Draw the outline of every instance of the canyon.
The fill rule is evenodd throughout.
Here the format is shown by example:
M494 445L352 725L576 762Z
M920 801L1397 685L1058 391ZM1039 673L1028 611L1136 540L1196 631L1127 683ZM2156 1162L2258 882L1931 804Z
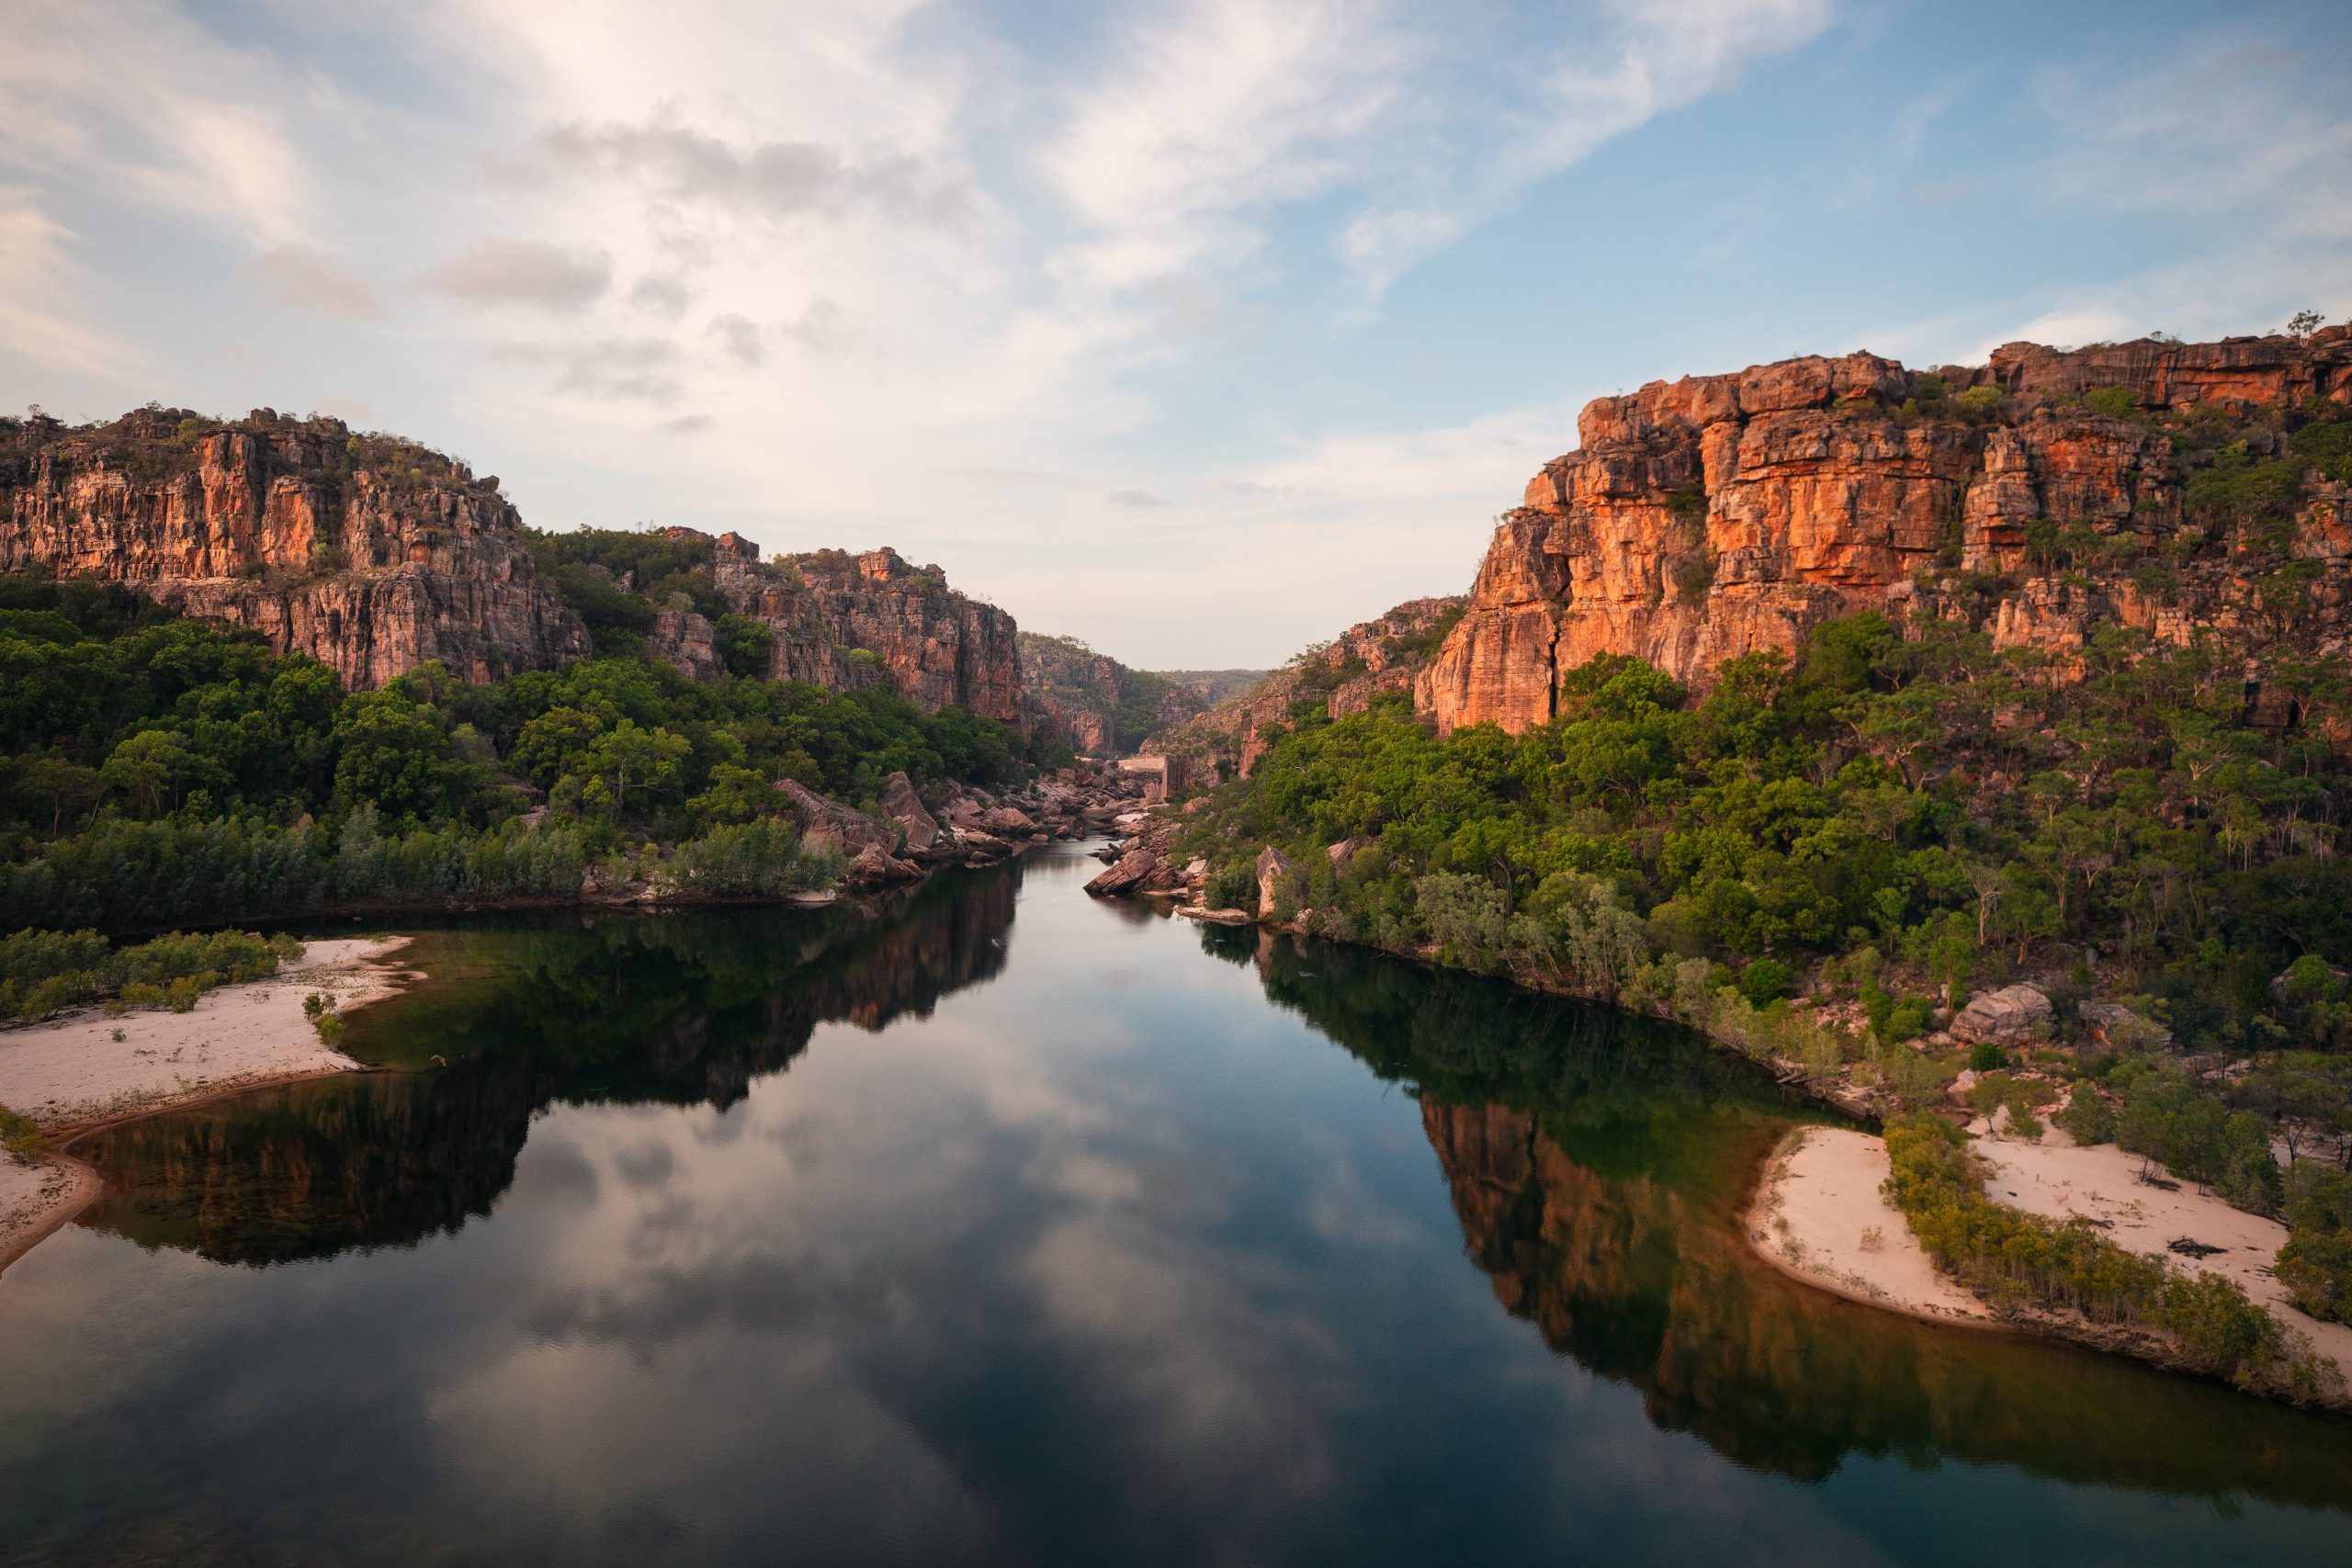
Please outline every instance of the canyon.
M1643 387L1634 394L1594 400L1579 416L1579 448L1545 465L1495 530L1461 621L1416 682L1417 706L1441 731L1491 721L1512 732L1553 716L1563 673L1600 654L1636 655L1688 684L1704 687L1724 660L1754 651L1792 651L1813 626L1869 609L1908 630L1926 618L1988 633L1995 648L2039 649L2062 666L2100 623L2117 623L2178 645L2209 634L2260 677L2272 650L2339 651L2352 625L2342 568L2352 552L2352 487L2328 479L2306 484L2286 547L2293 596L2185 503L2191 476L2179 449L2199 423L2218 426L2255 411L2352 401L2352 326L2194 345L2154 339L2066 352L2021 342L1995 350L1986 366L1917 372L1872 354L1814 356ZM2254 430L2228 460L2252 464L2287 455L2276 431ZM2045 538L2060 532L2079 543L2062 564Z

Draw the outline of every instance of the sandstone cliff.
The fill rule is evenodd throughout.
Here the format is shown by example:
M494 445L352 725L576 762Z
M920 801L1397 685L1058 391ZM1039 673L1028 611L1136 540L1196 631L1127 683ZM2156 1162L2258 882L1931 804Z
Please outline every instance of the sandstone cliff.
M1193 719L1148 739L1143 750L1170 752L1237 769L1245 777L1268 747L1261 735L1268 725L1286 725L1295 703L1317 702L1333 717L1363 711L1376 695L1389 692L1411 692L1420 671L1462 613L1464 600L1455 596L1410 600L1371 620L1351 626L1330 641L1312 647L1241 694L1222 700Z
M888 547L862 554L825 549L763 560L757 545L732 532L713 537L692 529L665 528L654 532L698 564L690 575L707 601L699 607L683 592L660 607L646 638L647 650L695 678L707 678L725 667L711 614L743 617L767 629L765 660L743 672L840 690L886 683L928 712L954 705L1006 723L1023 724L1029 716L1023 701L1015 623L1006 612L950 590L938 566L914 567Z
M0 422L0 570L105 576L183 612L256 628L280 651L306 651L335 669L351 687L374 686L436 658L464 679L484 680L501 671L548 666L589 649L582 620L538 585L519 518L492 479L475 479L464 466L415 445L353 433L337 419L294 420L263 410L234 423L150 407L106 425L69 427L49 418Z
M1546 465L1495 533L1462 620L1417 685L1418 705L1442 729L1491 720L1512 731L1552 716L1561 673L1600 653L1636 654L1688 682L1705 684L1723 660L1758 649L1790 649L1818 622L1871 608L1906 626L1920 615L1988 632L1995 645L2066 656L2102 622L2124 623L2177 644L2211 632L2258 674L2272 647L2340 650L2352 626L2346 574L2352 483L2335 442L2306 442L2302 427L2343 429L2335 412L2352 400L2352 327L2303 338L2272 337L2190 345L2153 340L2067 352L2020 343L1996 351L1989 365L1920 374L1870 354L1814 357L1646 387L1589 404L1579 419L1580 448Z
M1130 754L1149 733L1183 723L1208 705L1195 691L1172 678L1128 667L1076 639L1023 632L1018 639L1023 693L1037 705L1039 723L1084 755L1107 756Z

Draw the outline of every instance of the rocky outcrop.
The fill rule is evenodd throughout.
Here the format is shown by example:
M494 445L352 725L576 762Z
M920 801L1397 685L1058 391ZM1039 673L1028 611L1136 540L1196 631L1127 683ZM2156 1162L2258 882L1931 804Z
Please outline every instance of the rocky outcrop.
M983 716L1025 727L1033 714L1022 694L1015 623L1007 613L951 590L937 566L913 567L889 547L858 555L832 549L763 559L758 546L731 531L714 537L691 529L666 528L662 536L698 548L725 613L759 622L771 636L763 676L844 691L885 683L928 712L960 705ZM646 641L647 650L695 678L706 678L721 669L712 622L682 600L661 611Z
M1025 698L1035 705L1042 731L1063 738L1078 753L1100 758L1131 753L1148 734L1181 724L1207 708L1207 702L1195 688L1168 676L1133 669L1074 638L1023 632L1018 638L1022 685Z
M878 799L886 816L898 826L908 852L918 854L929 852L937 841L940 829L902 770L886 776Z
M2099 622L2122 622L2175 643L2209 631L2252 655L2276 632L2276 604L2234 547L2198 534L2183 512L2188 473L2165 424L2352 399L2352 327L2299 339L2277 337L2192 345L2148 341L2067 353L2020 343L1996 351L1989 365L1920 374L1871 354L1807 358L1651 386L1589 404L1579 420L1580 448L1545 466L1495 532L1463 619L1417 683L1417 704L1442 730L1491 720L1512 731L1552 716L1562 674L1601 652L1639 656L1688 683L1705 685L1724 659L1760 649L1790 650L1819 622L1871 608L1906 627L1918 614L1988 631L1996 647L2040 649L2064 660ZM2318 479L2306 485L2289 556L2322 564L2297 623L2305 648L2341 646L2352 626L2344 567L2352 558L2352 489ZM2276 429L2251 423L2245 439L2253 458L2284 455ZM2033 547L2035 527L2085 542L2084 551ZM2126 569L2163 558L2161 574Z
M2004 1043L2020 1038L2050 1021L2053 1008L2046 993L2030 985L2019 984L1974 996L1952 1020L1949 1030L1954 1038L1964 1043Z
M1458 595L1408 601L1371 620L1352 626L1329 642L1311 648L1240 694L1225 699L1181 727L1152 736L1143 749L1234 770L1246 777L1267 749L1266 728L1286 726L1295 703L1315 700L1335 717L1363 711L1376 696L1392 692L1411 693L1417 677L1461 614L1465 602Z
M280 651L311 653L355 687L374 687L434 659L469 681L557 663L589 651L582 621L538 584L520 519L492 478L476 479L463 465L413 444L353 433L337 419L286 419L266 409L232 423L150 407L106 425L70 427L48 418L0 421L0 570L105 577L182 612L254 628Z

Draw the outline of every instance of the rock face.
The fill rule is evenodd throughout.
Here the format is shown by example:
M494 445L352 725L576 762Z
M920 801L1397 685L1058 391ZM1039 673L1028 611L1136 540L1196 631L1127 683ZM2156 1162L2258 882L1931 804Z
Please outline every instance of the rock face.
M1149 738L1143 750L1233 768L1245 777L1266 750L1265 726L1286 724L1294 703L1317 700L1334 718L1363 711L1374 697L1388 692L1412 692L1417 677L1464 610L1464 601L1459 596L1410 600L1373 619L1351 626L1329 642L1309 650L1238 695L1226 698L1186 724Z
M712 581L728 612L763 624L772 637L765 678L803 682L836 691L886 683L926 711L959 705L985 717L1023 725L1031 716L1022 697L1016 626L1009 614L950 590L939 567L913 567L888 547L857 556L833 549L763 559L757 545L732 532L713 537L695 530L669 527L662 536L705 548ZM720 670L713 626L682 600L662 613L647 640L648 650L696 679Z
M1130 668L1074 638L1023 632L1018 636L1021 679L1025 697L1035 705L1043 731L1063 737L1080 754L1101 758L1131 753L1148 733L1181 724L1207 708L1207 702L1196 689L1170 677Z
M417 446L353 434L340 420L282 418L267 409L229 423L151 407L108 424L69 428L53 420L0 421L0 570L102 576L186 613L255 628L280 651L306 651L336 670L350 687L372 687L436 658L460 677L480 682L503 671L549 666L589 651L582 621L538 584L520 519L492 479L476 479L464 466Z
M938 824L925 807L905 772L899 770L885 777L878 799L887 816L898 825L903 835L907 851L919 854L931 851L939 836Z
M1905 626L1916 611L1989 631L1995 645L2067 653L2100 621L2120 621L2177 643L2209 628L2243 649L2263 637L2261 597L2223 549L2188 558L2160 590L2126 572L2029 557L2029 525L2043 522L2114 544L2114 558L2154 554L2183 536L2185 476L2167 436L2144 416L2211 405L2226 410L2352 400L2352 328L2335 327L2306 339L2274 337L2192 345L2148 341L2076 352L2010 344L1984 367L1917 374L1871 354L1804 358L1648 387L1590 403L1579 417L1579 449L1545 466L1496 530L1464 616L1417 684L1417 704L1442 730L1490 720L1512 731L1552 716L1562 673L1600 653L1638 655L1686 682L1705 685L1724 660L1758 649L1791 649L1815 624L1869 608ZM2352 490L2317 482L2296 520L2295 555L2323 566L2302 626L2313 639L2341 643L2352 626L2343 569L2352 555Z

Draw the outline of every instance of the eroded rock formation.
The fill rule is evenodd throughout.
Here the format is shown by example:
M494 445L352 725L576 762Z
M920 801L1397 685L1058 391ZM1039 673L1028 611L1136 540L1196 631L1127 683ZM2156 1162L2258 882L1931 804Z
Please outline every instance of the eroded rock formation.
M1262 734L1268 725L1285 725L1295 702L1318 700L1334 718L1363 711L1374 697L1388 692L1409 692L1447 630L1460 615L1464 602L1459 595L1410 600L1371 620L1350 626L1331 641L1310 649L1239 694L1227 697L1184 724L1151 737L1145 749L1219 765L1233 765L1246 777L1268 747Z
M2020 343L1996 351L1988 366L1921 374L1870 354L1806 358L1646 387L1589 404L1579 418L1579 448L1545 466L1496 530L1463 619L1417 684L1417 703L1442 729L1491 720L1512 731L1553 715L1561 674L1600 653L1636 654L1687 682L1704 685L1724 660L1758 649L1792 649L1813 625L1870 608L1904 626L1917 612L1988 630L1996 645L2067 653L2100 621L2123 622L2176 643L2209 629L2252 656L2277 632L2246 559L2185 537L2185 469L2160 419L2352 400L2352 328L2335 327L2307 339L2275 337L2197 344L2147 341L2069 353ZM2296 628L2305 648L2340 646L2352 626L2343 569L2352 551L2352 490L2315 481L2295 517L2291 555L2323 564ZM2031 556L2029 525L2044 522L2114 544L2095 561ZM2282 456L2274 432L2252 432L2255 457ZM2121 566L2167 552L2164 580Z
M538 585L520 518L492 479L476 479L463 465L413 445L353 434L337 419L284 419L265 409L232 423L151 407L104 426L68 427L50 419L0 422L0 569L106 577L183 612L255 628L280 651L306 651L335 669L351 687L372 687L436 658L461 678L483 681L503 671L548 666L589 651L581 619Z

